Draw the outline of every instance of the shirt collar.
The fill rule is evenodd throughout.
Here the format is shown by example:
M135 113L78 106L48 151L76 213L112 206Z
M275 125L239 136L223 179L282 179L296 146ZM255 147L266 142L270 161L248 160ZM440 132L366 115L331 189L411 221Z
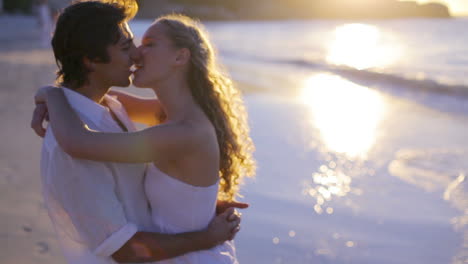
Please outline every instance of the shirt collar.
M82 116L94 123L98 124L106 114L109 114L108 109L101 105L88 98L77 92L70 89L63 87L64 94L72 108Z

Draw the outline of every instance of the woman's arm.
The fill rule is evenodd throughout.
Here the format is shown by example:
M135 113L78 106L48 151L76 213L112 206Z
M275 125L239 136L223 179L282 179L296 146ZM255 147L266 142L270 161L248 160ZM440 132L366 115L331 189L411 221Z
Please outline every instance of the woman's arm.
M57 141L64 151L73 157L98 161L104 161L130 163L139 163L162 160L172 157L178 157L178 153L189 153L196 145L199 140L200 135L193 128L186 124L174 123L170 123L148 128L141 131L129 133L108 133L89 130L86 125L82 123L78 116L73 110L66 99L61 89L50 89L46 95L50 121L50 125Z
M159 101L156 97L141 97L124 92L115 90L111 90L108 94L112 96L116 96L118 100L122 103L129 116L132 121L152 126L162 123L165 119L165 115L162 107Z

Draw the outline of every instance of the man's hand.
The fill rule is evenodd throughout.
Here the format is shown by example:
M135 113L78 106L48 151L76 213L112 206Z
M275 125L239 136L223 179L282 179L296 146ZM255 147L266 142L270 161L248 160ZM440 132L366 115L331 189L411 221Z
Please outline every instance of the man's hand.
M31 127L38 136L43 137L45 136L46 130L43 124L44 120L48 122L48 114L47 107L45 103L38 103L40 104L36 104L36 106L34 110L31 123Z
M216 214L218 215L226 211L227 209L232 208L244 209L249 207L249 204L240 202L232 201L231 202L227 201L222 201L218 200L217 202L216 209Z
M218 215L212 220L207 229L207 239L212 243L212 247L218 245L228 240L232 240L240 229L240 224L241 220L239 215L234 208L229 208L224 212Z

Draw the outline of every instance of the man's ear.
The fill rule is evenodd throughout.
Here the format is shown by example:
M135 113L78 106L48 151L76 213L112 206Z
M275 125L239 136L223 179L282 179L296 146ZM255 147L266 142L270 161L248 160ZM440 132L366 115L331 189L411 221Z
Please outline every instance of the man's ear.
M95 69L95 63L87 57L84 57L83 59L83 63L87 70L90 70L88 71L93 72Z
M190 50L186 48L182 48L177 51L177 52L175 60L176 65L181 66L186 64L190 61L191 55Z

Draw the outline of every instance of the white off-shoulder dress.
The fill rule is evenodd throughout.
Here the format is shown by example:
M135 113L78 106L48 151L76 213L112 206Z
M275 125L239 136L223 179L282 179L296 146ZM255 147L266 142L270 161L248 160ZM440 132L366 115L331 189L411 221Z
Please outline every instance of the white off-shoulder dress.
M152 209L152 220L158 233L172 234L196 231L206 228L215 215L215 211L219 184L219 179L216 184L206 187L199 187L188 184L170 176L162 172L155 165L149 165L145 181L145 188L146 194ZM238 262L236 258L234 245L233 241L228 241L220 245L209 250L198 251L190 253L171 259L158 262L156 263L189 263L193 264L200 263L206 264L225 263L233 264Z

